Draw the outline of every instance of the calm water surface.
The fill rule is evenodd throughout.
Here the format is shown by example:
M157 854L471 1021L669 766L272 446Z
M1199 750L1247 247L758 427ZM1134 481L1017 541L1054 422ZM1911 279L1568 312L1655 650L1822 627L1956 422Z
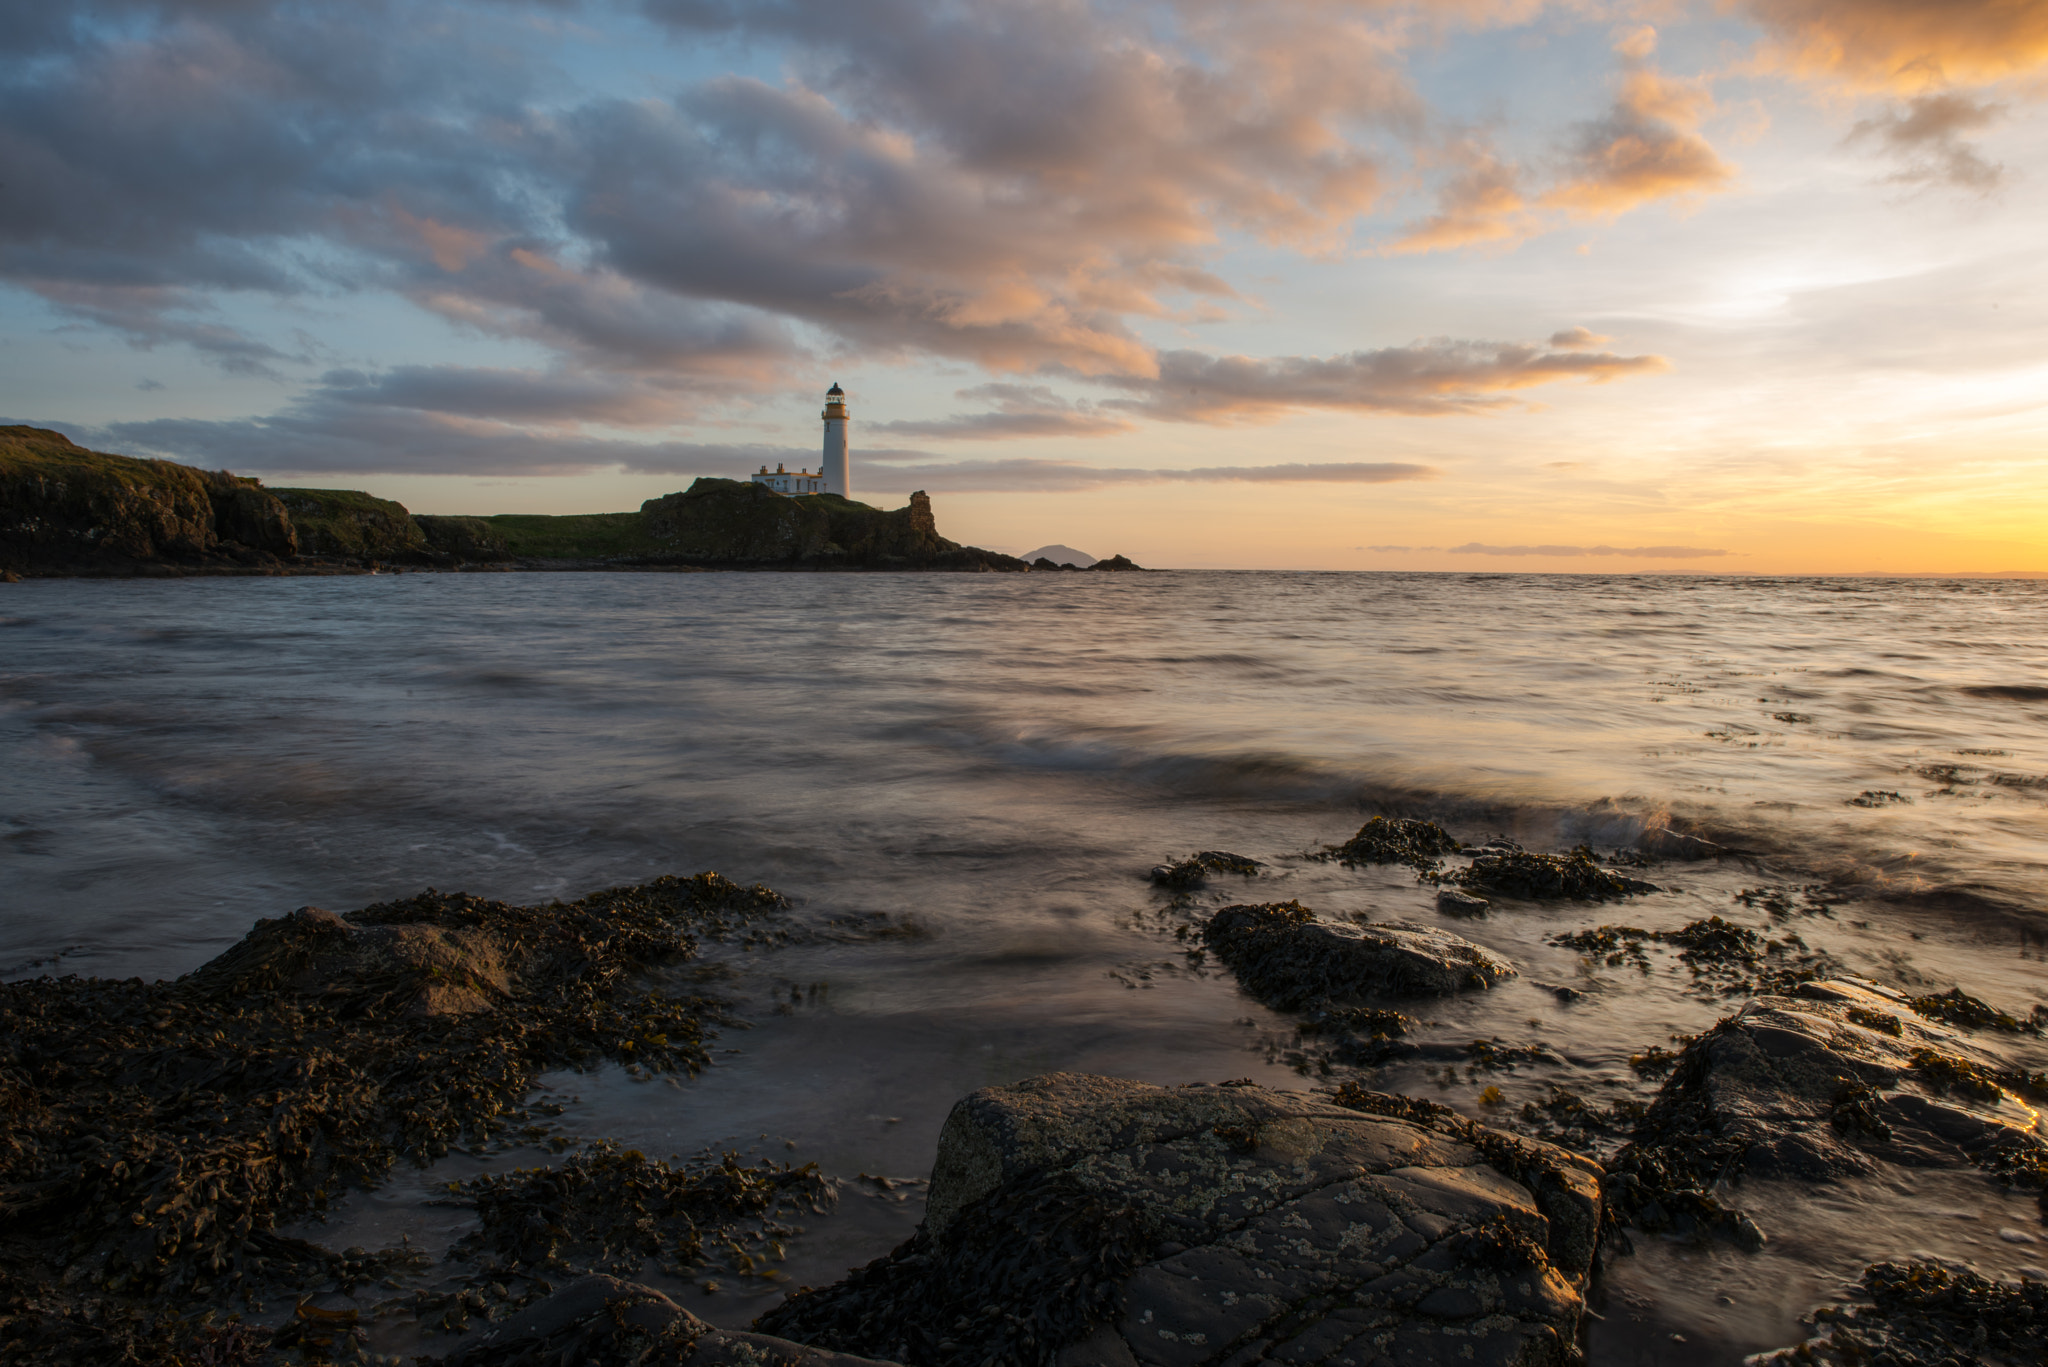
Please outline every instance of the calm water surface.
M2048 817L2048 585L2030 582L1228 573L1148 575L523 574L16 584L0 588L0 966L9 974L178 975L237 940L253 920L311 902L341 910L435 886L526 902L706 867L791 893L805 921L882 912L924 935L808 946L733 963L730 993L754 1028L726 1033L719 1068L678 1087L598 1074L556 1080L582 1129L669 1152L740 1141L816 1159L836 1173L922 1174L947 1107L966 1090L1062 1067L1173 1082L1240 1076L1303 1087L1285 1058L1289 1027L1187 955L1144 871L1165 856L1222 847L1270 862L1257 887L1218 887L1208 901L1300 898L1323 913L1435 919L1428 892L1399 870L1346 870L1301 858L1378 810L1437 817L1469 841L1504 832L1535 848L1626 846L1658 826L1692 830L1749 852L1748 858L1673 867L1626 919L1655 928L1717 913L1763 926L1736 891L1826 883L1838 910L1800 932L1859 971L1903 985L1955 983L2020 1013L2048 997L2038 953ZM1923 1188L1795 1193L1764 1256L1658 1247L1618 1264L1593 1342L1600 1362L1722 1362L1797 1338L1795 1318L1875 1256L1927 1250L2009 1275L2048 1256L1996 1230L2037 1221L1980 1181ZM1562 1082L1596 1099L1648 1094L1626 1056L1726 1013L1671 973L1611 982L1542 937L1600 920L1597 907L1513 911L1461 929L1521 963L1523 977L1479 998L1431 1005L1437 1052L1374 1076L1480 1113L1476 1082L1442 1082L1442 1060L1476 1035L1549 1043L1568 1065L1498 1078L1511 1106ZM795 1257L813 1283L884 1251L919 1218L917 1199L854 1198ZM373 1235L423 1226L409 1177L345 1212ZM742 1323L768 1302L728 1291L693 1309ZM1548 988L1569 980L1589 994L1567 1007Z

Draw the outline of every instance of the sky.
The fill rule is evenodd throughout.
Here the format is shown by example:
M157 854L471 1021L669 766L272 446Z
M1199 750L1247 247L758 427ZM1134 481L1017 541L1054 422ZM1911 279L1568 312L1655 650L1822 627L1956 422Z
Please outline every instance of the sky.
M887 507L924 488L949 538L1017 553L1050 542L1175 567L1782 574L2048 572L2048 0L1103 0L322 0L0 0L0 421L57 428L86 446L256 475L272 486L360 487L429 513L603 512L765 463L816 468L825 388L851 392L854 496Z

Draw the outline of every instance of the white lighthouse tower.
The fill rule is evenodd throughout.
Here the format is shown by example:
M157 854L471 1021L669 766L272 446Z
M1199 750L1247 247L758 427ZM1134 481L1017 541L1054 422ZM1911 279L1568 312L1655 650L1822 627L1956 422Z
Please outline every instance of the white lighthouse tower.
M824 423L822 470L825 491L851 499L848 427L849 417L846 405L846 394L836 381L828 391L822 416Z

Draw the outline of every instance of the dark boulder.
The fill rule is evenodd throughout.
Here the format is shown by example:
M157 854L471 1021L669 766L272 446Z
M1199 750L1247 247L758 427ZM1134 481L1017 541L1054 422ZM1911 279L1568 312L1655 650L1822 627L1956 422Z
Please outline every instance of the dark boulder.
M1220 851L1201 851L1185 859L1154 866L1149 875L1153 882L1174 892L1189 892L1204 886L1209 872L1224 872L1246 877L1255 877L1263 866L1260 862L1241 855Z
M1419 870L1433 869L1442 863L1441 856L1460 851L1460 843L1434 821L1374 816L1343 844L1326 847L1321 857L1334 859L1346 865L1400 863Z
M1099 560L1089 567L1090 571L1140 571L1145 568L1136 564L1121 554L1117 554L1105 560Z
M1567 899L1591 901L1610 900L1658 890L1657 885L1600 867L1590 850L1582 846L1564 855L1544 855L1511 848L1482 850L1469 867L1443 874L1440 882L1478 892L1529 900Z
M1563 1364L1570 1361L1600 1221L1599 1168L1564 1151L1498 1134L1407 1099L1352 1092L1351 1101L1242 1083L1165 1088L1117 1078L1055 1074L975 1093L954 1107L941 1135L926 1220L912 1240L833 1287L798 1294L756 1322L758 1329L807 1343L933 1367L996 1362L1194 1366L1215 1363Z
M1611 1195L1620 1214L1645 1229L1728 1233L1745 1242L1758 1242L1755 1228L1708 1193L1713 1187L1746 1175L1823 1181L1870 1175L1890 1165L1904 1168L1977 1167L2013 1185L2039 1190L2048 1185L2048 1145L2033 1131L2038 1115L2025 1099L2048 1100L2048 1076L2007 1068L1956 1031L1916 1015L1903 995L1861 978L1803 982L1793 995L1761 995L1688 1046L1628 1145L1615 1157Z
M1323 922L1298 902L1229 906L1212 915L1203 932L1205 943L1231 968L1248 992L1276 1009L1298 1011L1329 1002L1346 1003L1383 995L1443 995L1488 986L1517 973L1510 961L1476 944L1437 928L1406 924Z

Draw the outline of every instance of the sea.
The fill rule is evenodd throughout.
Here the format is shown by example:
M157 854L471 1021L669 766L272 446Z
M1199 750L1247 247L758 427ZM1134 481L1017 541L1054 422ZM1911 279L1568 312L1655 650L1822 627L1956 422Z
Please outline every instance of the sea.
M1203 571L1105 574L413 573L350 577L31 581L0 587L0 969L7 975L178 976L268 918L307 904L343 911L435 886L527 904L704 868L784 891L809 934L785 950L714 950L733 1019L699 1077L645 1081L607 1070L546 1079L575 1133L665 1154L727 1149L819 1163L847 1192L791 1249L791 1279L819 1285L886 1251L915 1227L940 1124L963 1094L1054 1070L1307 1088L1347 1076L1442 1101L1497 1124L1564 1088L1604 1105L1656 1091L1629 1058L1706 1028L1739 1004L1696 991L1676 961L1644 974L1589 960L1550 937L1610 920L1661 929L1710 915L1769 930L1795 905L1800 937L1853 972L1917 992L1958 986L2019 1016L2048 1001L2048 584L2041 581ZM1721 857L1657 865L1658 892L1615 906L1517 904L1451 927L1510 957L1523 973L1492 991L1421 1005L1420 1057L1331 1075L1308 1065L1292 1026L1197 953L1149 869L1198 850L1230 850L1267 866L1255 880L1216 876L1196 906L1297 899L1324 915L1445 924L1411 870L1345 867L1316 857L1376 813L1434 819L1470 843L1504 835L1536 850L1637 850L1677 832L1722 846ZM1879 1257L1940 1256L1998 1276L2047 1275L2048 1235L2032 1202L1973 1173L1930 1173L1815 1189L1737 1188L1772 1238L1762 1253L1641 1238L1601 1281L1588 1341L1594 1364L1724 1363L1801 1338L1801 1318ZM454 1238L461 1214L423 1204L435 1183L511 1159L460 1156L341 1203L323 1242ZM783 1294L770 1285L687 1290L706 1319L742 1326ZM1543 1048L1547 1060L1478 1076L1460 1067L1474 1038Z

